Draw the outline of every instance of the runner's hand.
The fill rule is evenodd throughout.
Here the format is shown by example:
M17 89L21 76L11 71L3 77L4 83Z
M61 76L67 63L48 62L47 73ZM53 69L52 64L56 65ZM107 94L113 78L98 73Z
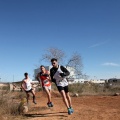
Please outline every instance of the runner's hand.
M60 73L60 76L63 77L66 75L64 73Z

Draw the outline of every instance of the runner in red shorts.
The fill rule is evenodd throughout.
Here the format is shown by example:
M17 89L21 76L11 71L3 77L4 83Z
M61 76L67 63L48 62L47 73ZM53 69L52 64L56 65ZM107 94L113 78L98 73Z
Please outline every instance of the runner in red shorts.
M48 107L53 107L53 103L51 101L51 87L50 76L50 72L46 70L44 66L42 64L40 67L41 72L39 74L38 72L37 79L38 81L39 79L39 82L42 86L46 93L48 98L48 104L47 102Z

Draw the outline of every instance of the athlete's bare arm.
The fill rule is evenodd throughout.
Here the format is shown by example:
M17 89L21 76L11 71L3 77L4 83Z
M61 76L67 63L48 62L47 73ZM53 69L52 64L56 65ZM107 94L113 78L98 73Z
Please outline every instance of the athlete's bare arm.
M38 80L40 87L42 85L41 82L40 77L40 73L38 73L36 77L36 79Z
M48 78L51 83L51 81L50 72L48 71L49 78L48 76Z
M25 81L23 80L21 84L22 89L25 90L25 85L24 87Z

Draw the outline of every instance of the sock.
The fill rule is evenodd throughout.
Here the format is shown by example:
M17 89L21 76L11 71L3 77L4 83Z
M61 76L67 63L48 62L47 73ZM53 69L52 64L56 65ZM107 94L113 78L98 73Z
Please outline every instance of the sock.
M33 96L33 101L35 101L35 96Z

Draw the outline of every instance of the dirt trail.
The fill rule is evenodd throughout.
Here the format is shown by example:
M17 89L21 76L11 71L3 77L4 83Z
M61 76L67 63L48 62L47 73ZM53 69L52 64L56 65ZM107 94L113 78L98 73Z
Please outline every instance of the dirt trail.
M30 110L26 115L27 118L29 118L29 120L120 120L120 96L90 96L72 97L72 99L73 107L75 112L71 115L69 115L67 114L67 110L64 104L63 103L62 99L59 95L59 93L54 93L52 98L54 105L54 107L52 108L48 108L46 104L47 102L47 97L43 95L44 94L39 92L38 94L37 92L37 105L34 105L30 100Z

